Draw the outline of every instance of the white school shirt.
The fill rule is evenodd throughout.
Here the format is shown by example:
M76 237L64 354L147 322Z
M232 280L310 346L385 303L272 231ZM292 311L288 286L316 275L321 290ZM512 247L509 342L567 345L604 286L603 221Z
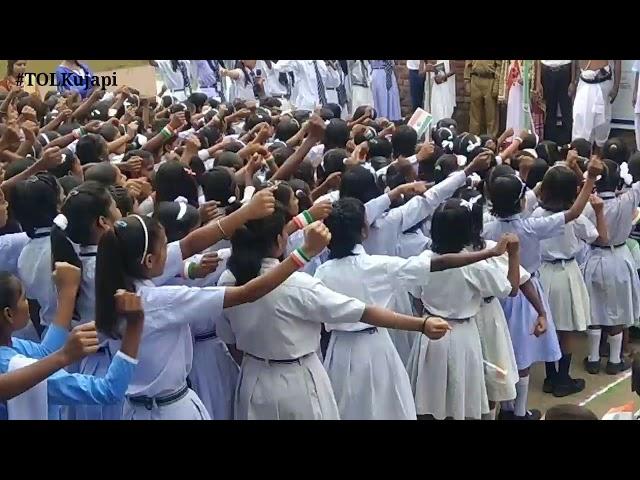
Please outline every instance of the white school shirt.
M273 68L269 68L264 60L258 60L256 66L258 68L262 70L262 75L265 79L264 86L265 93L267 97L278 96L285 96L287 93L287 87L279 82L279 72Z
M632 219L635 215L636 209L640 201L640 182L636 182L624 193L618 196L613 192L603 192L598 194L604 201L603 214L608 230L608 245L613 246L619 245L625 243L633 229ZM584 215L595 224L595 213L589 204L586 206L590 208L585 208Z
M420 64L420 60L406 60L406 65L409 70L419 70Z
M250 75L247 83L244 72L244 69L240 68L239 69L241 73L239 79L234 79L233 83L235 87L235 98L245 100L257 100L253 89L254 85L251 79ZM255 75L255 69L251 71L253 71Z
M315 277L321 281L329 288L344 295L358 299L368 305L374 305L385 308L393 308L398 287L406 286L407 288L424 283L427 276L431 275L431 254L426 252L418 256L405 259L399 257L378 255L368 255L363 246L358 244L353 248L353 255L338 259L331 259L323 264L316 270ZM326 330L359 331L372 326L358 321L357 323L338 323L326 324Z
M248 303L225 309L224 316L216 324L217 335L226 343L235 343L238 349L260 358L275 360L295 359L317 351L320 345L321 323L355 323L360 321L366 306L360 301L335 292L326 287L321 281L304 273L296 272L270 293L252 303ZM220 278L219 285L235 285L235 278L228 269ZM263 259L261 274L280 263L275 258Z
M184 80L181 72L179 68L174 72L171 65L171 60L155 60L158 66L158 72L164 84L170 92L185 90ZM185 62L189 76L193 77L191 62L188 60L179 60ZM185 91L185 97L189 93ZM192 86L195 85L192 80Z
M0 271L6 271L15 275L18 275L18 260L23 248L29 243L29 238L25 233L21 232L19 233L7 234L0 236Z
M426 191L424 195L414 197L402 206L390 210L381 215L371 226L368 237L363 242L365 250L371 255L395 255L399 239L404 232L430 216L441 203L451 197L456 190L466 183L466 175L462 170L451 175L443 181Z
M23 249L18 259L18 275L24 286L26 299L36 300L39 304L41 324L47 326L53 322L57 308L57 294L52 279L51 246L49 235L43 237L30 239ZM35 234L48 234L52 228L41 228L35 230Z
M577 257L583 249L583 241L589 243L593 243L599 235L596 226L582 213L578 218L571 222L566 224L563 235L540 241L540 246L541 256L543 261L550 261L562 259L572 259ZM550 216L554 213L539 207L532 213L532 218L539 217L546 217Z
M426 277L425 282L419 287L420 297L426 310L432 315L436 315L446 319L462 319L474 317L479 311L484 302L484 298L493 297L504 298L508 296L512 288L505 271L497 264L483 260L476 263L459 268L435 272ZM431 255L437 255L430 251L426 251Z
M540 241L563 235L564 234L565 224L564 212L560 212L549 216L541 217L535 217L522 218L520 214L515 215L505 218L492 221L485 224L483 231L483 238L494 241L498 241L503 233L514 233L518 235L520 242L520 263L528 272L533 273L537 272L541 265L541 254Z
M297 109L313 111L320 103L318 92L318 83L314 65L312 60L281 60L273 64L275 69L280 72L287 72L292 71L295 76L296 97L292 97L292 102ZM323 60L317 60L318 69L323 80L327 78L327 66Z

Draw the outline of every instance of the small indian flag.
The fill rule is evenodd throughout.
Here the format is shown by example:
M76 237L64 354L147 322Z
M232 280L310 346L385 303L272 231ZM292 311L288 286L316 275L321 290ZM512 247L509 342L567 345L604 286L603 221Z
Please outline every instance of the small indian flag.
M419 139L422 138L425 133L428 129L431 123L433 118L431 114L418 107L408 122L408 125L414 129L417 133Z
M633 420L634 416L634 402L630 402L622 406L610 409L602 418L602 420Z

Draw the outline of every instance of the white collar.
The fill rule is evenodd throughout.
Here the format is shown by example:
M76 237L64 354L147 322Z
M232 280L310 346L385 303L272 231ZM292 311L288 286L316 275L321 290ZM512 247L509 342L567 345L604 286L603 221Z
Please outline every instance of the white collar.
M359 255L363 254L366 255L366 251L362 245L360 244L356 244L351 252L355 255Z
M274 258L263 258L261 266L261 270L264 271L268 270L278 265L280 262L278 259Z

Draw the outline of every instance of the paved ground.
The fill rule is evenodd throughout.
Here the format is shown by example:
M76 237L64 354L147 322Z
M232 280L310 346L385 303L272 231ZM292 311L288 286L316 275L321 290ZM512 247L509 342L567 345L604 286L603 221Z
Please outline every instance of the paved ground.
M589 408L601 418L610 408L620 406L631 401L635 402L636 410L640 407L640 399L635 393L631 392L630 370L616 376L607 375L604 371L597 375L590 375L584 369L582 362L587 350L587 341L586 336L580 344L580 350L573 355L571 374L573 378L584 378L586 382L585 390L577 394L562 398L556 398L550 394L542 393L542 384L545 376L544 364L539 364L532 368L531 381L529 395L529 408L536 408L544 412L549 408L555 405L568 403L579 404L586 401L585 407ZM636 342L632 343L632 349L640 351L640 343ZM601 365L605 366L605 359ZM619 382L612 386L615 382Z

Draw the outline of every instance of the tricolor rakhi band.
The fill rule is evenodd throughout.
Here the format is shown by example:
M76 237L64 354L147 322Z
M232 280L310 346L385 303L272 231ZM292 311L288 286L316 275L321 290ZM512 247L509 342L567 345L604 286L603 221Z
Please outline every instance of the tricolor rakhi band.
M301 248L297 248L292 252L290 256L296 265L300 268L304 267L305 265L309 263L311 259Z
M304 210L303 212L299 214L295 217L293 219L294 224L299 228L297 229L302 229L313 222L314 221L313 217L308 210Z
M168 125L164 127L160 132L165 139L167 140L174 136L174 132Z

